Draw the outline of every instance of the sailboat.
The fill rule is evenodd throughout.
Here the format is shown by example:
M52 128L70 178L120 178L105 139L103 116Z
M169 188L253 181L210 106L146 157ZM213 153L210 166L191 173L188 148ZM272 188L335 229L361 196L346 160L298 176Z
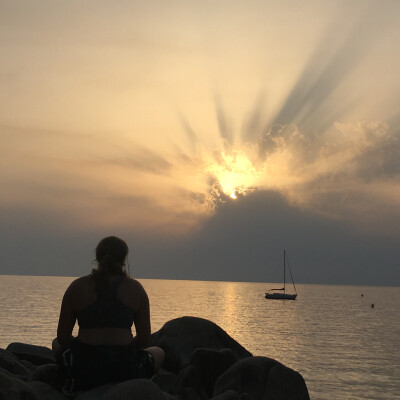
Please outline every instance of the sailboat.
M268 299L274 299L291 300L295 300L297 296L297 293L294 282L289 263L288 264L290 274L294 289L295 293L292 294L286 293L286 264L287 260L286 256L286 252L284 249L284 263L283 267L284 271L284 278L283 282L284 284L283 288L275 289L270 289L270 291L265 293L265 298ZM273 293L270 292L272 291Z

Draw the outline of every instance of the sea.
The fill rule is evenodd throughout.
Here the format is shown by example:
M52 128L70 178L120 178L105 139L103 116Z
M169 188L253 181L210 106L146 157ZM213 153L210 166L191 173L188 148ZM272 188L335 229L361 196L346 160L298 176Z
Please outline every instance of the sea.
M194 316L208 319L216 323L238 342L254 355L270 357L301 373L306 382L312 400L400 399L400 287L388 287L317 285L296 284L298 295L297 301L268 300L264 298L265 291L276 285L267 283L223 282L139 279L150 297L152 330L157 331L169 320L183 316ZM4 276L0 277L0 347L5 349L10 342L21 342L50 347L56 332L60 306L63 294L73 277Z

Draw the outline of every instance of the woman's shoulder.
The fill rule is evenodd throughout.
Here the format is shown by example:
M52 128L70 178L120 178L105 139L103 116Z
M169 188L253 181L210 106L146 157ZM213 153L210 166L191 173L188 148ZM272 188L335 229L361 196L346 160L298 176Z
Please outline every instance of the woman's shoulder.
M83 288L85 288L89 285L93 285L93 281L90 275L86 275L78 278L72 281L67 290L68 291L74 291L79 290Z
M90 275L86 275L81 277L75 279L75 280L71 282L71 285L79 285L89 283L87 282L92 281L92 276Z
M124 280L124 287L123 291L125 295L131 298L136 298L137 300L141 299L145 299L148 297L146 291L140 282L137 280L128 276L126 276Z
M120 293L120 297L124 303L130 307L135 313L139 311L149 303L147 292L139 281L130 277L126 276L124 280L123 279L123 284Z
M137 280L128 276L126 276L124 280L126 285L133 289L142 290L144 291L144 289L141 283Z

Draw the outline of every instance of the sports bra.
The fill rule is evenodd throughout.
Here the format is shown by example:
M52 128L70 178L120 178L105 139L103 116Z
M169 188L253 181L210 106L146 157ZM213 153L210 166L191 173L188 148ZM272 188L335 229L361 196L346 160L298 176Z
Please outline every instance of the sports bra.
M125 278L124 275L108 284L100 293L95 301L82 310L77 313L77 320L80 328L84 329L112 327L113 328L122 328L131 329L134 319L134 312L128 307L118 298L117 293L119 286Z

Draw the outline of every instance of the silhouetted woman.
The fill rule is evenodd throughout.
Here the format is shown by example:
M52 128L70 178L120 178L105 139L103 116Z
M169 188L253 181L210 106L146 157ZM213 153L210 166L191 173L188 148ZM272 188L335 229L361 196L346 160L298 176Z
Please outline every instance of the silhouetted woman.
M148 347L151 333L149 300L146 292L139 282L127 276L124 267L129 249L124 241L114 236L110 236L101 240L96 249L97 268L92 270L91 274L77 279L70 284L63 297L56 338L53 343L57 361L64 376L65 391L71 392L81 389L88 389L109 382L117 382L135 378L151 378L159 369L164 357L163 349L156 347ZM77 320L79 327L78 337L74 338L71 333ZM132 335L131 326L135 324L136 336Z

